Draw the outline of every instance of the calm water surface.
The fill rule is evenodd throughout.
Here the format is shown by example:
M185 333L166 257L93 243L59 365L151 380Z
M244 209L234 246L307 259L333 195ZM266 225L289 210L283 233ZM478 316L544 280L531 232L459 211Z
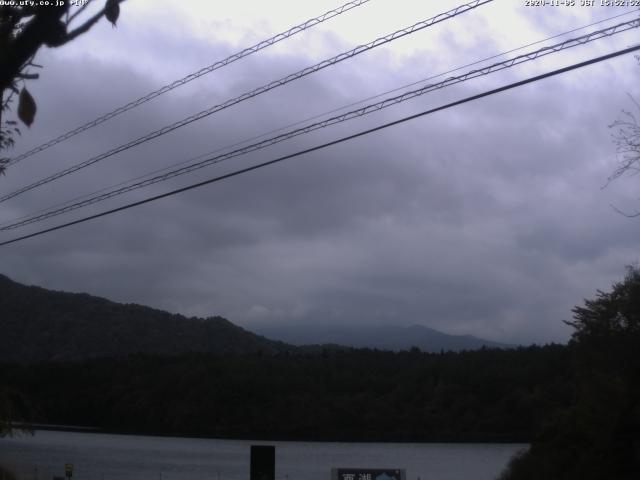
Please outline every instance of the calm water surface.
M248 480L250 444L270 444L276 446L276 480L330 480L331 467L405 468L408 480L494 480L514 453L526 447L522 444L467 444L359 443L268 442L136 436L49 431L37 431L35 435L0 439L0 462L18 473L19 480L51 480L53 476L64 476L64 463L74 463L74 480Z

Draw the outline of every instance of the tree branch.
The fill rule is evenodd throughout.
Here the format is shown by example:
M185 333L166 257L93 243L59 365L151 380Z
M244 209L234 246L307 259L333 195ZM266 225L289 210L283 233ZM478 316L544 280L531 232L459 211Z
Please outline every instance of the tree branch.
M91 27L105 15L106 9L106 4L101 10L79 27L68 33L61 44L61 45L66 43L74 39L80 35L87 32ZM118 4L123 3L125 0L118 0ZM81 9L86 7L89 4L85 4ZM75 16L80 12L76 12Z
M74 39L80 35L87 32L91 27L101 19L104 14L105 10L104 8L97 13L83 24L70 32L68 32L62 41L61 45L65 44Z
M94 0L87 0L87 2L74 12L74 14L70 16L67 22L67 26L69 26L71 22L89 6L93 1Z
M613 205L611 203L610 206L613 210L622 215L628 218L633 218L640 217L640 212L636 212L632 214L631 214L624 212Z
M61 18L66 11L66 6L60 7L55 7L47 6L40 10L24 27L18 36L10 41L5 51L0 52L0 89L3 90L10 88L15 77L33 57L39 48L44 44L54 40Z
M16 78L30 80L38 79L40 74L20 73L17 76L16 74Z

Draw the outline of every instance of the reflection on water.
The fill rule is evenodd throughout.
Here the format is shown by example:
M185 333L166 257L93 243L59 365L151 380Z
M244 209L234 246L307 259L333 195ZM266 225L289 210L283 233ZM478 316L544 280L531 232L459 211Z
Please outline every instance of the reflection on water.
M278 480L330 480L333 467L405 468L408 480L494 480L513 454L527 445L519 444L451 444L267 442L135 436L47 431L37 431L35 435L0 439L0 463L17 472L19 480L51 480L53 476L63 476L65 463L74 463L73 480L248 480L250 444L271 444L276 446L276 476Z

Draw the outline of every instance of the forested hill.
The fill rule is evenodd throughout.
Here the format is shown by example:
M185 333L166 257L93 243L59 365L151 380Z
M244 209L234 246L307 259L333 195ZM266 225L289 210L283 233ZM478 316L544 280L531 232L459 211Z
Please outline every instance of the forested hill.
M222 317L200 318L190 318L135 304L121 304L86 294L77 294L53 291L33 286L24 286L0 274L0 360L17 361L72 360L93 357L118 357L136 353L173 354L192 352L223 354L277 353L288 349L287 345L269 340L240 328Z
M191 318L135 304L122 304L86 294L53 291L35 286L24 286L0 274L0 361L21 361L76 360L97 357L120 357L135 353L164 354L200 353L219 354L269 354L298 351L309 353L321 351L324 346L331 349L343 347L370 348L399 351L416 347L428 352L471 350L483 347L503 348L511 346L467 336L452 336L421 326L407 327L340 327L288 325L284 328L266 328L257 335L233 324L222 317Z
M548 413L571 404L575 390L571 368L571 352L568 346L551 345L513 349L487 349L455 353L396 352L369 350L326 350L320 354L301 354L222 356L191 354L177 356L135 355L124 358L107 358L68 362L50 362L19 365L0 362L0 377L9 391L22 392L14 411L23 412L20 419L29 422L63 425L93 426L106 431L174 435L194 435L218 438L349 441L462 441L470 442L529 441Z

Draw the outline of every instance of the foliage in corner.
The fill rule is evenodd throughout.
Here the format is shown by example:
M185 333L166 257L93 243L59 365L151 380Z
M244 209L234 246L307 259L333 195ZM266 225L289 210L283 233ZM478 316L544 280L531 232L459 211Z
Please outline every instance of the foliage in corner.
M619 118L608 127L613 130L612 136L612 140L616 148L616 152L619 158L619 163L617 169L607 178L607 184L628 173L634 175L640 172L640 124L636 115L631 111L623 110ZM629 217L636 217L640 216L640 210L633 213L626 213L614 207L614 209L623 215ZM640 103L629 93L630 99L640 114ZM636 54L636 59L640 65L640 56Z
M39 78L38 74L33 72L31 68L42 68L33 61L39 49L43 46L54 48L64 45L86 32L98 22L103 16L115 26L120 13L120 3L124 0L106 0L103 8L91 16L84 18L83 14L94 0L77 3L73 10L70 2L47 2L41 5L36 2L17 2L0 6L0 151L10 149L14 144L14 135L20 133L14 120L3 120L3 114L9 111L14 97L18 95L17 118L28 127L34 122L37 109L36 101L25 86L26 81ZM9 159L0 157L0 174L4 174ZM83 16L82 24L75 23Z
M636 266L630 266L623 280L614 284L609 292L598 291L596 297L573 309L574 320L568 323L575 328L570 345L573 351L573 365L576 381L576 396L571 407L556 412L549 418L529 450L513 459L501 480L517 480L547 478L562 480L598 480L603 479L628 480L640 478L640 355L640 269Z
M0 386L0 438L7 436L13 436L17 430L23 433L33 433L26 422L28 418L33 418L37 415L31 403L22 393L14 389Z
M5 480L17 480L17 477L14 472L5 467L1 465L0 466L0 479Z
M41 2L3 2L0 6L0 151L6 151L15 145L14 136L21 134L15 120L6 120L3 116L10 111L14 97L18 95L17 118L29 128L34 121L37 109L36 101L25 86L26 81L40 78L30 69L42 67L33 62L36 54L42 46L59 47L71 41L86 32L104 16L114 25L119 15L119 4L124 0L107 0L103 8L93 15L82 19L82 23L76 24L78 20L94 0L88 0L80 5L80 1L72 11L70 2ZM10 421L16 419L15 406L20 404L18 395L3 389L0 384L0 436L10 434L12 430ZM10 159L0 155L0 174L4 175Z

